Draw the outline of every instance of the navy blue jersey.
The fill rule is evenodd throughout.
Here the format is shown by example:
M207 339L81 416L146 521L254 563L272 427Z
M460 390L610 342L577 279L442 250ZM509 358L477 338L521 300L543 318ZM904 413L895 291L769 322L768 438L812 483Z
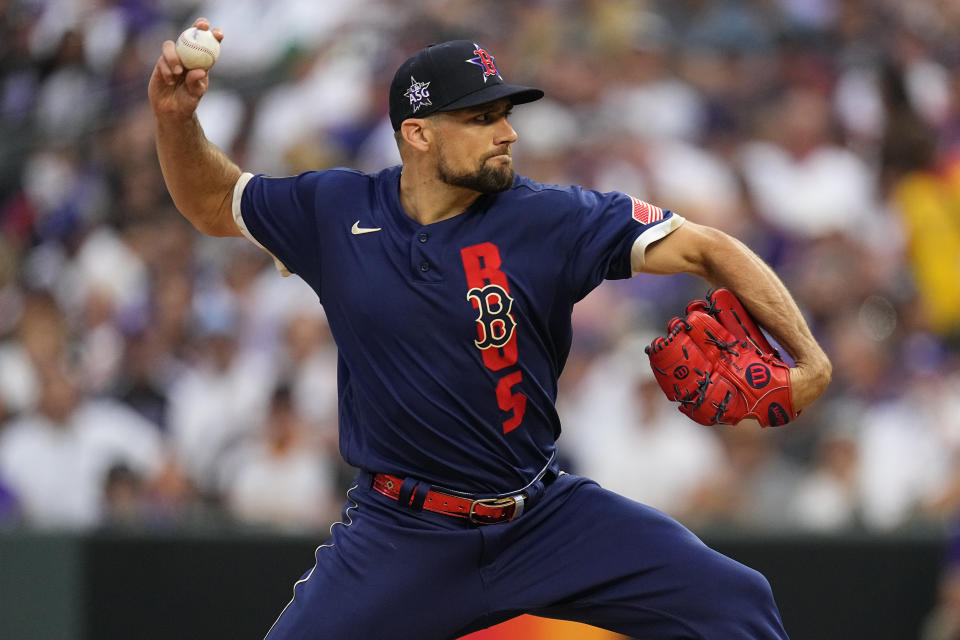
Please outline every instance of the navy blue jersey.
M310 172L290 178L242 177L234 210L242 230L315 290L325 310L339 350L340 451L350 465L373 471L420 478L433 484L474 493L501 493L523 487L552 456L561 426L554 406L558 383L572 340L572 306L605 279L631 276L631 249L639 237L646 244L664 236L683 221L680 217L617 192L603 194L578 187L549 186L518 176L511 190L479 197L464 213L424 227L407 216L399 203L400 166L372 174L344 169Z

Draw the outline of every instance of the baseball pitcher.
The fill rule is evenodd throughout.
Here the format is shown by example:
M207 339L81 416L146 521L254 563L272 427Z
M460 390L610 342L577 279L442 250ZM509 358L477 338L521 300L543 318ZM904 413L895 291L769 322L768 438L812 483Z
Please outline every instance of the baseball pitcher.
M555 408L557 382L572 344L572 307L604 280L643 274L696 273L719 290L695 304L650 347L650 363L669 398L693 418L711 424L755 417L768 424L784 424L823 392L832 369L786 289L772 271L739 241L624 193L542 184L515 174L511 153L519 137L510 124L511 110L544 96L541 90L507 83L500 60L479 41L458 40L425 47L399 66L390 88L388 108L403 164L371 174L340 168L275 178L243 171L206 139L194 112L211 78L205 69L184 70L172 41L165 42L149 84L158 154L166 185L178 209L199 231L216 236L244 236L271 255L282 272L296 274L315 290L339 348L339 432L342 457L361 470L347 496L341 520L316 552L316 564L295 583L292 599L266 635L271 639L453 639L524 613L573 620L641 638L786 638L768 581L757 572L715 552L672 518L557 468L556 443L561 428ZM796 363L788 368L756 334L753 321L771 334ZM206 19L193 26L209 31Z

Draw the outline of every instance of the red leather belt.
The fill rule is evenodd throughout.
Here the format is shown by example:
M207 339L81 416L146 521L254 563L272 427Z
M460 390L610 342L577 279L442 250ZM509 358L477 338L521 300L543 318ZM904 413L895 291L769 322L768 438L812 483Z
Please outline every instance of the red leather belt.
M428 487L425 496L418 496L418 490L423 488L415 484L404 506L413 506L418 499L422 499L422 509L434 512L466 519L475 524L493 524L511 521L523 513L526 499L526 495L522 493L506 497L482 499L473 499L441 492ZM372 488L382 495L399 501L403 479L385 474L374 474Z

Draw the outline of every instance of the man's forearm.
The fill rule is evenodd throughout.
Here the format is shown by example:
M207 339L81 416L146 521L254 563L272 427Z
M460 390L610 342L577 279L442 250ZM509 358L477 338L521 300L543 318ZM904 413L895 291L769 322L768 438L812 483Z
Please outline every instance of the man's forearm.
M808 353L819 350L795 302L780 279L767 264L738 240L728 236L726 246L718 244L706 257L704 278L714 286L726 287L735 293L758 323L770 333L794 359L802 361Z
M239 167L206 138L196 115L187 120L158 116L156 120L156 145L162 173L168 190L178 210L201 232L216 236L235 236L239 234L231 214L233 188L241 173Z
M717 242L706 257L703 276L713 285L726 287L736 294L760 326L767 330L795 361L796 367L792 375L797 383L803 378L803 383L794 385L796 406L805 406L821 393L830 380L832 368L828 358L812 334L799 308L783 283L767 264L737 239L727 236L725 242Z

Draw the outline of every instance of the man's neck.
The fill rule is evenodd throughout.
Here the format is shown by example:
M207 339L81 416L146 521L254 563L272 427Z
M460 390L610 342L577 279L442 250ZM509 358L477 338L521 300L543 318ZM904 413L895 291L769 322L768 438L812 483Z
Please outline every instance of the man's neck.
M406 215L421 225L427 225L457 216L467 210L481 194L477 191L447 184L433 176L425 176L421 173L404 167L401 175L399 191L400 203Z

